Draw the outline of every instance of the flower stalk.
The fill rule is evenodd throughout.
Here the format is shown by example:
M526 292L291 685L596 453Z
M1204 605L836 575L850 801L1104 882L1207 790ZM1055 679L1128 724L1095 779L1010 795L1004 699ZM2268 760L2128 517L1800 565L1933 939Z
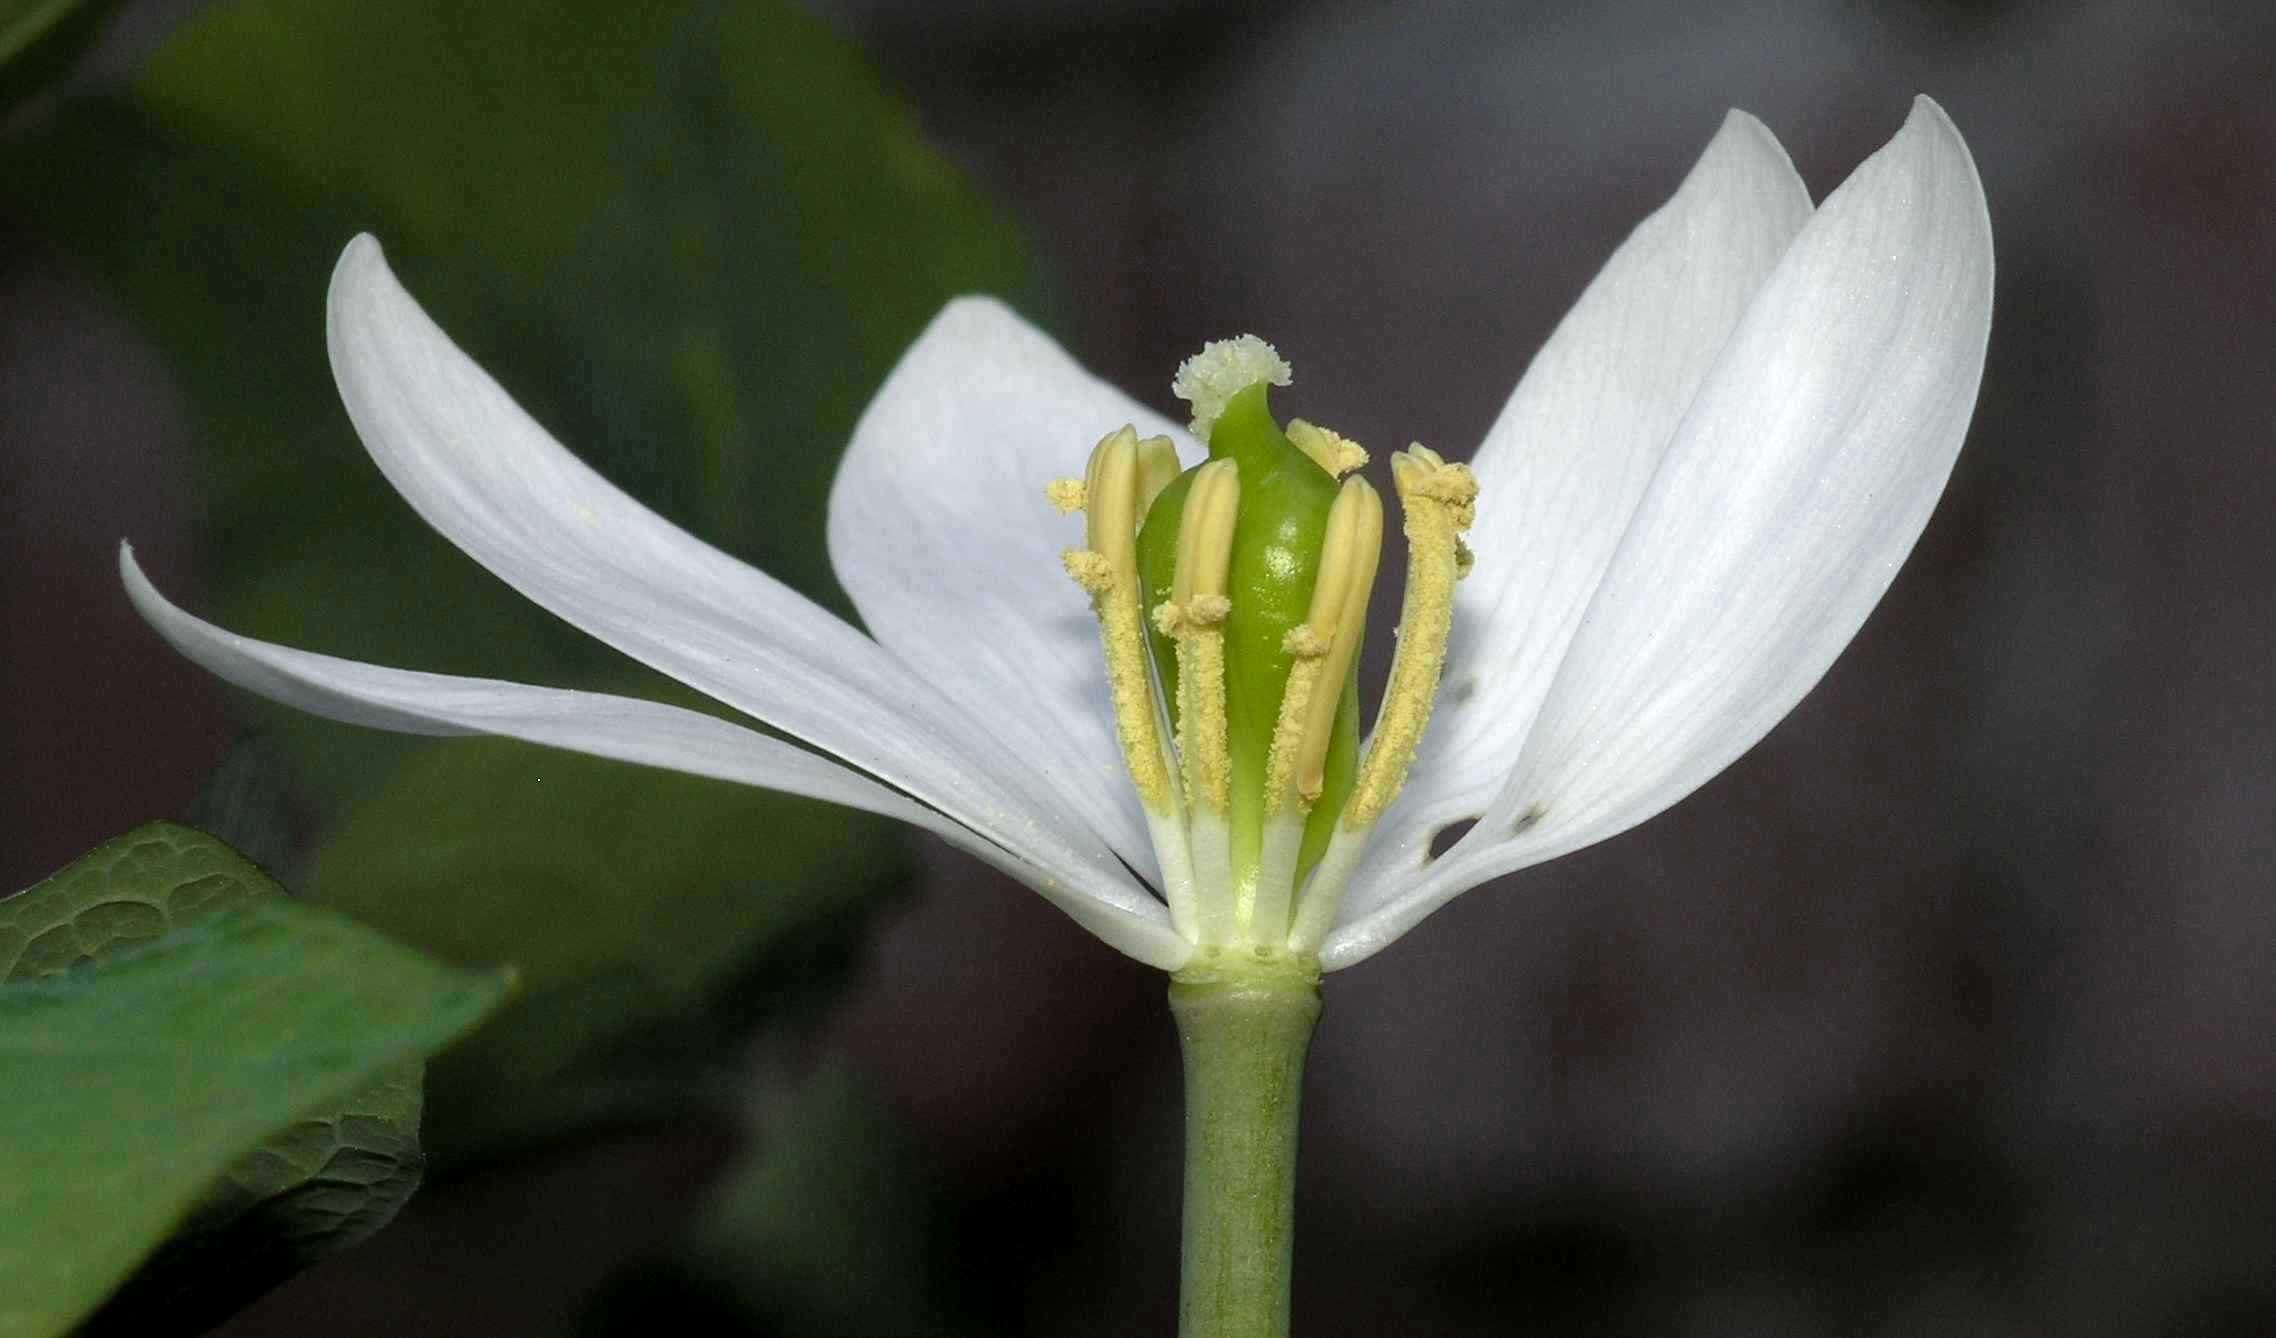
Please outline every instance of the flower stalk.
M1169 1001L1179 1031L1185 1078L1185 1165L1179 1338L1285 1338L1289 1331L1295 1172L1302 1070L1321 1007L1317 960L1259 949L1250 951L1204 950L1172 978Z

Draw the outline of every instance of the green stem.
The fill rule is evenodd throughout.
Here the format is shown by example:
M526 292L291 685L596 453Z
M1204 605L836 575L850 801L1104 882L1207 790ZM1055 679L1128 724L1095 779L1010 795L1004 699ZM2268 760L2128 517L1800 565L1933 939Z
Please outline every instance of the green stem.
M1303 1063L1320 1007L1317 961L1283 955L1247 956L1207 949L1171 980L1170 1003L1180 1034L1186 1084L1186 1148L1180 1322L1180 1338L1285 1338L1289 1331L1295 1165Z

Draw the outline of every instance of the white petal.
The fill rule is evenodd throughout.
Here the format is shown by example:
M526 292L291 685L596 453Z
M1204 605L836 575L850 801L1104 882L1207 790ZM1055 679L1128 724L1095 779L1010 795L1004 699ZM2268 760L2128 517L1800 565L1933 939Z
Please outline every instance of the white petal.
M964 298L946 307L899 363L858 424L830 498L829 539L833 567L877 639L987 726L1132 866L1151 875L1154 855L1117 740L1097 628L1086 596L1065 574L1059 554L1082 543L1082 518L1060 515L1044 497L1048 481L1080 475L1097 440L1128 423L1142 435L1169 434L1191 459L1200 453L1174 425L1086 372L1047 338L994 300Z
M334 274L328 312L328 346L342 398L367 449L394 485L433 527L524 595L597 638L716 699L837 755L1070 879L1116 873L1113 857L997 741L867 637L774 580L679 530L611 485L558 444L432 322L389 272L377 243L367 236L350 243Z
M1337 930L1322 961L1342 967L1372 954L1452 895L1483 880L1598 841L1653 816L1697 788L1758 741L1819 679L1870 612L1925 524L1947 479L1975 401L1989 326L1993 268L1988 212L1967 148L1939 107L1922 97L1903 130L1827 200L1764 286L1701 389L1574 637L1511 780L1474 830L1396 901Z
M491 735L815 798L912 823L974 853L1044 894L1107 942L1133 957L1170 970L1183 963L1189 947L1169 928L1165 910L1132 886L1075 889L934 811L835 762L720 719L668 705L608 695L392 669L286 648L229 633L172 605L151 585L123 543L119 568L131 602L159 633L186 657L231 683L307 712L355 724L423 735Z
M1408 788L1381 824L1356 874L1344 918L1355 918L1399 891L1423 865L1433 833L1450 823L1480 815L1506 780L1590 597L1689 404L1746 306L1811 213L1810 197L1775 138L1755 118L1733 110L1676 193L1624 241L1536 356L1472 462L1481 487L1471 541L1477 565L1462 585L1440 704Z

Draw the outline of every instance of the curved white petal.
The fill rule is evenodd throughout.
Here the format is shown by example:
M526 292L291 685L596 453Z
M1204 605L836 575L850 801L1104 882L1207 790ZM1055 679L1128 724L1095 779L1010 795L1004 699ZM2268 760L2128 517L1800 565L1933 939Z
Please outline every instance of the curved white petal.
M871 640L778 582L681 531L611 485L558 444L436 326L389 272L377 242L365 235L348 245L334 273L328 308L328 347L343 401L367 449L395 487L433 527L525 596L628 655L876 775L1062 876L1104 878L1117 872L1111 854L993 738Z
M1976 399L1990 317L1993 265L1988 213L1967 147L1938 106L1919 98L1904 129L1827 200L1773 273L1731 337L1678 432L1571 643L1510 782L1474 829L1396 900L1339 928L1323 949L1323 964L1343 967L1374 953L1451 896L1490 877L1593 843L1645 820L1691 792L1752 746L1817 682L1881 596L1927 520L1948 476Z
M1674 195L1619 247L1534 359L1471 463L1481 487L1471 541L1477 564L1462 585L1440 703L1409 785L1381 825L1355 875L1344 918L1355 918L1396 892L1424 865L1433 832L1451 822L1480 815L1506 780L1590 597L1687 408L1747 304L1811 214L1809 195L1773 135L1754 117L1733 110Z
M424 735L491 735L820 799L910 823L942 837L1035 888L1109 944L1142 961L1171 970L1181 965L1190 948L1170 928L1163 908L1130 885L1075 888L934 811L835 762L729 722L669 705L609 695L393 669L286 648L229 633L172 605L150 583L123 543L118 563L129 598L145 619L184 656L231 683L303 711L355 724Z
M1044 497L1047 482L1081 475L1093 444L1128 423L1142 435L1169 434L1189 459L1200 453L1176 426L1083 370L1048 338L992 299L967 298L949 304L903 357L858 424L831 493L828 534L833 567L876 638L997 735L1133 867L1151 875L1155 858L1117 740L1097 627L1086 596L1065 574L1059 554L1082 543L1082 519L1061 516Z

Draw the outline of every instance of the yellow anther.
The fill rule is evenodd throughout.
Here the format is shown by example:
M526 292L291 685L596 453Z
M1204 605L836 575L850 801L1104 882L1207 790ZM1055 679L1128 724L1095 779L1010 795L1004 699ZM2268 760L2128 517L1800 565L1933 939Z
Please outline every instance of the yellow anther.
M1356 443L1334 432L1297 418L1286 425L1285 434L1290 441L1332 477L1339 478L1364 466L1369 461L1369 453Z
M1223 624L1231 608L1226 589L1241 486L1237 467L1229 460L1207 463L1195 472L1182 506L1170 601L1157 610L1157 628L1176 639L1179 754L1183 764L1186 792L1197 809L1222 815L1230 802L1231 763Z
M1319 797L1325 784L1324 769L1342 691L1363 636L1368 603L1380 558L1383 518L1380 494L1362 478L1346 479L1328 515L1317 576L1306 620L1284 637L1283 648L1294 657L1268 757L1265 785L1266 812L1276 814L1293 807L1304 811Z
M1138 441L1138 513L1141 518L1149 512L1155 500L1183 471L1174 445L1168 436L1156 436Z
M1139 511L1137 505L1137 438L1133 428L1126 426L1102 440L1091 455L1084 484L1086 504L1088 548L1106 556L1113 565L1118 580L1127 570L1135 590L1135 542Z
M1370 744L1342 818L1344 829L1357 832L1372 826L1400 792L1431 714L1451 629L1454 585L1460 571L1461 533L1473 522L1478 485L1467 466L1448 463L1429 449L1416 445L1392 457L1393 478L1401 499L1410 562L1395 659Z
M1174 602L1185 605L1198 596L1223 595L1229 570L1239 502L1240 486L1237 466L1231 460L1218 460L1198 468L1189 487L1181 516L1171 598Z
M1475 522L1474 506L1479 486L1467 465L1447 463L1437 452L1413 442L1406 452L1395 453L1392 462L1395 483L1404 502L1411 496L1447 503L1456 531L1466 530Z
M1084 510L1087 503L1087 486L1083 480L1071 479L1056 479L1046 485L1046 496L1055 508L1063 514L1073 514Z
M1457 580L1466 579L1475 566L1475 554L1466 542L1458 539L1456 545L1455 555Z
M1092 453L1081 488L1087 516L1087 548L1062 554L1067 571L1090 594L1099 622L1121 745L1137 792L1149 814L1170 814L1176 798L1161 742L1148 658L1135 551L1140 512L1141 458L1145 452L1133 429L1127 426L1103 439Z

